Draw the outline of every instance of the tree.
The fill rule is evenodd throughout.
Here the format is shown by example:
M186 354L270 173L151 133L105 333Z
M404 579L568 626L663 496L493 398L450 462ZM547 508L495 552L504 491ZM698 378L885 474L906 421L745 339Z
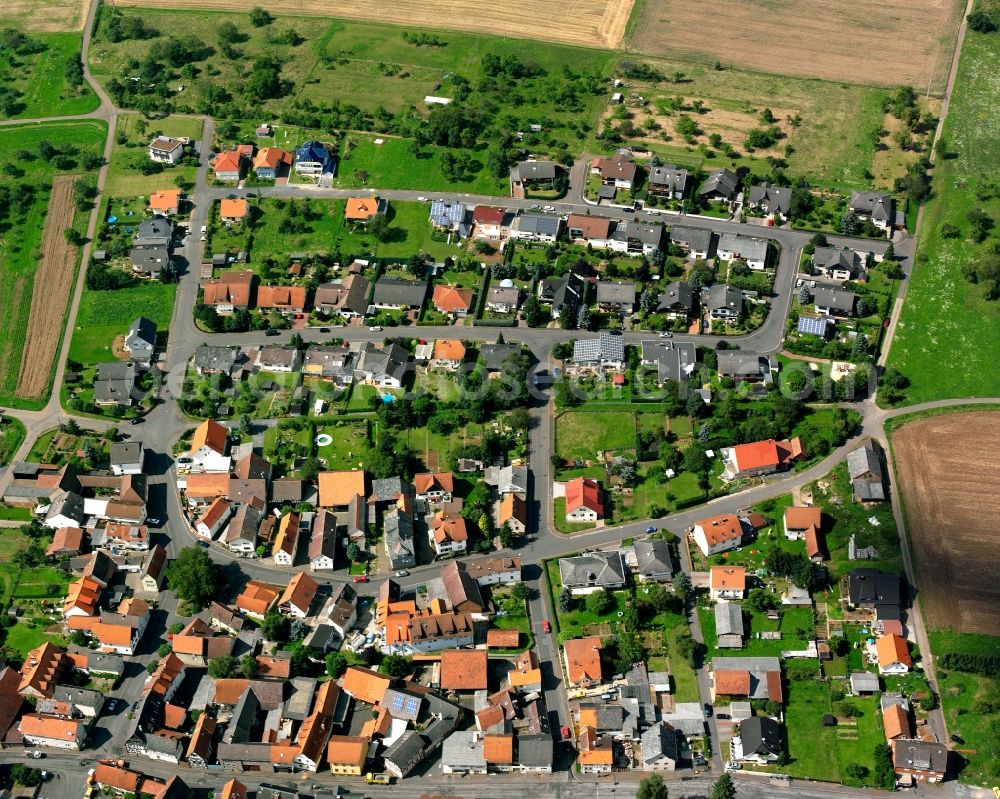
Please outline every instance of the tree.
M38 786L41 782L41 771L23 764L17 763L11 769L10 776L14 783L18 783L27 787L33 787Z
M402 678L407 676L412 673L412 663L410 659L402 655L396 654L390 654L383 659L380 668L383 673L396 678Z
M350 561L354 562L358 562L362 551L356 542L352 542L347 546L346 554Z
M240 658L238 666L240 674L244 679L255 679L258 674L258 664L256 659L253 655L249 653Z
M680 572L673 577L672 583L675 594L682 599L686 599L692 588L690 577L685 572Z
M668 791L662 777L658 774L653 774L640 782L636 795L636 799L668 799Z
M544 326L548 320L548 315L538 299L533 295L527 298L522 308L522 314L529 327L535 328Z
M327 654L325 662L327 674L333 679L337 679L345 673L348 664L345 656L340 652L332 652Z
M231 656L223 656L211 659L208 666L208 672L210 676L216 679L222 679L230 677L237 668L237 662L235 658Z
M687 447L684 453L684 468L689 472L697 474L708 472L711 464L702 446L697 441ZM698 397L699 404L701 402L700 396Z
M581 330L589 330L591 322L591 317L589 307L585 305L581 305L578 311L577 318L577 328Z
M617 657L615 658L614 665L617 671L621 673L627 672L634 664L643 660L644 656L644 650L637 636L632 632L625 632L618 635L617 646Z
M220 41L227 44L233 44L238 42L243 38L237 26L232 21L226 21L220 25L217 31L217 35Z
M375 214L368 220L367 227L367 232L378 241L382 242L386 241L390 234L390 230L387 218L384 214Z
M560 610L565 613L571 612L573 608L575 600L570 589L563 587L560 592L558 598L558 605Z
M736 788L729 774L724 772L715 782L712 790L711 799L735 799L736 793Z
M515 600L521 602L525 602L531 597L531 590L528 585L522 582L517 582L511 589L511 597Z
M776 607L776 601L774 595L767 591L761 588L753 588L747 595L743 603L744 607L752 613L757 614L762 614Z
M169 564L167 571L167 580L169 588L175 592L180 599L200 609L219 593L225 583L221 570L209 557L205 550L199 547L187 547Z
M841 217L839 225L839 232L845 235L854 235L859 231L861 226L860 221L856 215L852 211L848 210Z
M263 27L268 25L273 22L273 16L263 8L259 7L254 7L250 13L250 21L254 27Z
M976 10L967 16L968 27L972 30L979 33L991 33L996 31L998 27L997 23L991 14L981 10Z
M656 612L661 612L667 609L671 603L670 597L664 586L657 582L648 582L643 587L643 599L650 604Z
M892 751L890 746L884 743L880 743L875 746L874 753L874 780L877 786L890 791L895 789L896 778L893 764Z
M858 763L852 762L845 767L845 772L852 780L861 781L866 777L869 772L868 768Z
M600 589L587 595L585 602L585 606L588 612L598 616L601 616L610 611L614 604L612 596L604 589Z
M283 616L272 608L264 617L261 627L261 631L267 640L280 644L286 643L290 637L290 626L287 618Z

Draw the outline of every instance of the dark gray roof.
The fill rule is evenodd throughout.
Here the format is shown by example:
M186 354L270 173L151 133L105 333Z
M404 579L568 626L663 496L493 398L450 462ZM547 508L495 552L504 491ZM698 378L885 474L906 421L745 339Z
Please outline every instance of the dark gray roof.
M135 366L127 362L116 361L116 362L97 363L95 380L124 380L133 381L136 374Z
M121 655L106 653L87 653L87 667L90 672L98 674L103 674L122 675L124 668L124 659Z
M746 260L766 260L769 243L766 239L744 236L740 234L728 233L722 233L717 248L719 252L732 252L734 257Z
M713 233L710 229L682 226L676 225L671 228L670 233L671 241L679 246L685 247L691 250L709 252Z
M719 601L715 607L715 616L716 632L718 636L729 635L744 636L744 627L741 608L738 603Z
M202 345L196 349L193 358L194 367L204 370L227 372L231 371L236 362L240 351L238 347L227 347L207 345Z
M812 259L815 265L827 269L844 269L854 271L858 261L858 256L854 251L845 248L825 247L816 247L812 257Z
M384 349L380 349L377 345L371 342L366 342L359 353L357 371L362 375L389 375L403 381L410 356L409 352L399 344L393 343Z
M416 564L413 535L413 521L410 515L398 509L394 508L386 512L384 519L384 534L386 546L392 568L405 568Z
M83 707L94 707L99 708L103 702L103 696L102 692L85 688L67 685L58 685L54 688L52 699L66 702Z
M146 345L145 349L151 351L156 344L157 327L155 323L148 319L140 316L132 323L126 337L126 342L131 350L135 355L135 350L143 344Z
M871 216L873 220L888 222L892 221L892 197L885 193L866 191L853 191L849 203L850 210L860 215Z
M662 383L668 380L679 382L690 374L689 368L697 362L696 346L689 342L675 342L670 340L654 339L641 341L642 362L646 364L656 364L658 374L658 381Z
M750 187L748 191L748 203L753 206L757 206L766 204L768 213L780 212L783 216L789 214L792 189L773 186L766 182Z
M553 765L554 743L552 737L547 734L538 734L536 735L520 735L517 739L518 752L517 756L518 762L522 767L540 768Z
M779 755L782 750L781 733L780 726L770 718L754 716L739 723L744 754L754 753L762 755Z
M142 443L134 441L129 441L125 442L116 442L111 445L110 452L110 463L113 465L125 465L139 463L141 459L142 449Z
M372 498L376 501L385 502L392 501L396 501L405 490L403 481L399 476L373 479L371 483L372 489Z
M85 518L83 498L74 492L59 490L52 497L49 509L46 514L46 519L51 519L60 514L81 523Z
M662 539L652 539L654 540L637 541L634 546L637 560L637 566L640 575L652 578L663 576L669 578L673 571L673 565L668 542Z
M368 280L360 275L353 275L350 279L350 285L345 295L342 291L346 281L337 281L320 284L316 289L315 300L316 305L333 305L353 312L359 315L364 315L368 307L367 299L371 284Z
M689 283L681 281L675 281L666 285L664 291L659 294L657 306L657 310L662 312L685 313L690 314L694 308L694 293Z
M736 377L763 377L770 369L768 359L764 356L754 352L735 350L718 351L718 371L720 375Z
M400 278L387 277L378 280L375 285L373 297L373 302L377 305L394 305L418 308L423 304L427 290L427 284L423 282L413 281Z
M646 730L641 737L641 748L643 763L651 766L664 760L676 761L680 758L678 736L673 727L666 723L659 723Z
M489 371L500 371L505 361L509 358L522 352L522 347L520 344L498 343L486 344L480 348L480 355L486 366Z
M559 559L559 569L562 586L571 588L591 586L620 587L625 583L625 567L619 551L599 551L578 556Z
M314 697L318 687L318 681L312 678L299 676L291 680L291 692L284 705L284 717L302 721L309 715Z
M878 675L867 671L862 672L852 672L850 675L850 683L851 687L854 692L876 692L880 690L880 685Z
M248 541L252 546L256 544L257 536L263 516L260 510L252 505L244 504L239 507L229 523L226 538L226 542L234 542L239 540ZM261 499L267 500L266 496Z
M155 246L169 246L172 240L174 228L174 224L171 220L157 216L140 221L136 231L133 243L136 248Z
M624 340L620 333L608 332L596 338L582 339L574 342L573 359L575 364L608 363L620 363L625 360L624 347Z
M526 161L519 164L511 170L511 178L516 181L535 180L553 180L556 174L556 163L549 161Z
M739 179L735 172L725 168L712 172L701 185L698 191L699 195L717 194L728 199L732 199L736 195L739 184Z
M847 464L855 496L864 501L881 501L885 499L885 489L881 455L874 442L868 442L864 445L854 450L848 455Z
M853 311L855 299L855 293L844 289L821 286L814 289L814 304L818 307L828 308L848 314Z
M626 305L630 308L634 305L636 297L636 284L631 281L599 281L597 285L596 296L598 304L611 304Z
M419 760L425 751L426 745L420 734L414 730L407 730L385 751L383 757L386 762L390 762L397 766L405 776L408 772L408 767Z
M898 606L901 601L900 579L898 575L880 571L873 568L858 568L849 572L849 596L851 604L855 606L869 604Z
M707 308L712 311L724 308L730 308L738 313L742 311L743 299L741 290L726 284L715 284L703 292L703 300Z
M566 306L574 311L583 293L584 283L581 277L575 273L569 272L558 278L542 280L540 286L540 299L551 303L555 308Z
M538 236L557 236L562 222L561 217L545 214L522 213L513 221L512 229Z
M664 229L662 224L651 224L639 222L619 222L610 238L613 241L627 242L631 241L659 248L662 242Z
M897 769L908 769L943 773L947 771L948 749L944 745L928 741L912 739L896 740L894 747L894 764Z
M258 359L260 363L264 365L283 366L290 366L298 360L299 356L298 350L293 347L276 346L263 346L259 351Z
M648 183L652 186L662 186L668 188L672 193L677 192L683 192L687 183L688 173L686 169L677 167L673 165L662 165L649 170Z

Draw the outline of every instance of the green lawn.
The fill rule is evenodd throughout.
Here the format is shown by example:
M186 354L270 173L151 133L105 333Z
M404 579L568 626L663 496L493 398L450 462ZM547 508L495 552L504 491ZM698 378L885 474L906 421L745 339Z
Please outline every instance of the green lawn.
M0 130L0 164L9 165L24 174L7 179L4 186L12 191L10 204L0 220L4 227L0 245L0 327L5 334L0 347L0 405L37 407L40 402L23 400L14 396L26 332L52 178L56 172L82 172L84 159L100 154L106 134L105 122L84 122L5 127ZM41 157L42 144L46 142L62 155L46 158Z
M934 196L926 204L914 271L887 364L898 368L912 383L905 393L908 404L944 398L1000 395L1000 371L996 367L1000 354L1000 313L995 302L984 299L984 285L972 285L962 278L961 266L982 256L988 244L978 245L971 240L966 214L977 206L995 220L1000 216L1000 195L993 189L990 177L1000 168L1000 121L994 111L999 93L995 78L1000 65L1000 41L995 37L970 31L965 38L958 75L943 136L954 158L937 158L933 181ZM944 238L941 227L947 223L958 227L958 238ZM939 366L942 360L955 366L943 374Z
M315 435L326 434L333 438L332 444L324 446L316 445L316 456L326 461L326 469L337 470L355 468L364 461L369 449L366 422L345 422L335 421L330 424L318 423L315 427Z
M570 411L561 414L556 418L555 444L554 449L561 456L568 459L593 460L599 451L635 450L635 413L586 412Z
M145 316L157 324L159 331L163 332L168 329L171 319L176 285L157 282L144 282L138 286L110 291L93 291L85 289L82 298L76 326L70 350L70 358L83 364L93 364L114 359L110 348L114 338L125 333L133 320L138 316Z
M48 640L59 645L66 643L60 637L45 633L42 629L28 624L22 621L7 630L4 645L22 658L30 651Z
M17 450L21 445L26 435L26 429L22 422L12 417L5 417L0 414L0 466L6 465L13 457Z
M71 85L66 76L67 64L73 59L79 59L82 45L81 33L75 32L43 33L30 32L29 36L44 48L38 53L19 55L6 47L0 53L0 78L5 86L15 91L18 96L12 112L3 118L35 118L83 114L96 109L100 101L83 79L78 85Z
M6 520L21 521L27 522L32 520L33 516L30 509L19 507L11 507L0 505L0 519Z
M154 119L147 119L138 114L124 114L119 117L116 127L116 140L109 167L106 191L109 197L125 197L144 196L161 189L175 188L179 180L193 185L197 167L190 163L164 167L161 172L148 175L142 173L141 166L150 163L147 149L149 142L158 135L201 139L202 121L191 117L170 116Z
M670 672L674 678L675 702L700 702L700 694L697 681L697 673L688 663L686 659L677 654L671 654L669 658ZM668 641L668 652L677 653L677 641L680 634L687 626L682 624L670 630Z
M554 524L557 530L562 533L573 533L582 531L595 529L595 525L588 523L571 523L566 521L565 516L565 497L558 497L553 499L553 517Z
M743 649L716 649L716 634L714 608L699 607L698 611L700 624L708 654L706 658L731 656L738 657L750 656L759 657L780 657L782 651L802 650L807 648L813 628L812 608L791 608L780 611L780 620L774 621L767 619L766 614L752 614L744 611L745 638ZM766 640L757 638L756 634L766 631L780 631L783 637L778 640Z
M997 748L997 733L1000 728L1000 711L996 704L996 698L1000 693L1000 679L953 671L944 671L939 665L936 672L939 692L949 734L959 735L966 743L960 747L960 781L974 785L993 785L1000 777L1000 752ZM935 657L939 657L947 652L995 655L1000 651L1000 641L998 637L938 630L929 632L930 644Z

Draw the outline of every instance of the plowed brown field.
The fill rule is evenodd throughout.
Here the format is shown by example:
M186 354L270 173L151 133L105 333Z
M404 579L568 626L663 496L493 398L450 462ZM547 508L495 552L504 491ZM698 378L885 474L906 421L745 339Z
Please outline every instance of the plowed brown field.
M617 48L622 40L634 0L571 0L554 6L545 0L502 0L484 5L476 0L395 0L377 3L349 0L333 3L323 0L272 0L265 4L268 11L277 14L299 14L369 20L417 27L442 28L542 40L595 47ZM246 11L248 4L234 0L118 0L117 5L172 9L210 9L228 11Z
M979 411L940 415L906 424L892 434L897 480L905 506L907 528L915 565L918 593L928 628L1000 635L1000 561L995 557L1000 541L1000 465L995 456L1000 436L1000 412Z
M78 250L67 242L64 231L72 225L74 212L73 188L76 176L56 176L54 180L43 231L41 256L34 280L28 326L19 372L16 395L26 399L39 399L45 395L53 362L61 342L62 321L73 287Z
M725 65L741 66L765 72L875 85L912 85L921 91L931 82L931 92L944 87L965 0L874 0L864 3L830 0L646 0L633 26L629 47L649 54L720 61Z

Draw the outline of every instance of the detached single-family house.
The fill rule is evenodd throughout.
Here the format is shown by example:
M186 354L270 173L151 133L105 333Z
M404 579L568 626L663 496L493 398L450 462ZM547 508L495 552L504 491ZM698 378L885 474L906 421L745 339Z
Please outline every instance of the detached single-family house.
M769 243L766 239L751 237L730 233L723 233L720 237L717 249L718 257L723 260L742 260L753 270L759 271L764 269L767 263Z
M301 353L296 347L264 346L259 351L254 365L260 371L274 373L291 373L297 371L301 365Z
M710 569L710 597L715 600L738 600L743 598L746 590L746 571L744 567L715 566Z
M773 439L734 446L723 450L726 465L723 476L725 480L738 479L771 474L788 469L798 459L805 455L800 438L796 437L789 440L777 441Z
M600 483L590 478L579 477L568 481L565 485L565 518L568 523L596 522L604 517L604 506L602 501Z
M666 285L665 290L658 295L656 312L662 314L669 319L676 320L676 319L687 320L694 316L696 305L695 293L689 283L681 281L675 281Z
M806 555L813 561L821 561L823 557L822 524L822 513L819 507L807 507L794 506L785 508L784 517L785 536L790 540L804 540L806 547Z
M471 535L471 527L465 518L459 515L453 515L439 510L435 515L428 529L428 536L437 556L461 553L467 551L468 546Z
M246 310L250 307L253 288L256 277L254 273L248 270L223 272L218 279L209 280L202 282L203 298L203 304L213 307L218 315L228 315L237 310Z
M650 168L647 183L647 189L650 194L679 200L683 199L686 189L688 178L688 170L672 165L664 165Z
M471 226L467 220L468 210L464 204L450 202L432 201L429 217L432 227L436 230L449 234L455 234L462 238L467 238L471 231Z
M866 191L852 191L848 206L850 211L859 217L871 219L872 223L881 230L891 230L894 225L894 217L893 200L891 196L885 193Z
M358 362L355 372L355 379L361 382L387 388L401 388L410 362L410 354L404 347L395 343L391 344L384 349L380 349L373 342L366 342L362 347L359 353Z
M305 286L289 286L261 285L258 289L256 306L262 310L275 310L285 316L303 313L307 307L307 290Z
M899 675L907 673L912 666L912 659L909 653L906 639L894 633L890 633L877 639L875 646L878 662L879 673L883 675Z
M259 150L253 160L252 166L257 178L263 180L275 180L281 171L285 170L292 164L293 158L292 154L278 147L267 147Z
M663 225L638 222L619 221L616 225L609 241L609 249L632 256L643 256L650 257L656 252L660 250L663 239Z
M947 773L949 750L947 746L932 741L913 739L892 740L893 763L895 772L902 777L909 777L919 782L937 783L943 781Z
M427 284L421 281L409 280L401 278L387 277L378 280L375 284L372 301L375 307L381 309L419 309L423 305L427 290Z
M883 502L886 498L885 483L881 450L880 446L874 441L868 441L862 446L850 453L847 460L849 476L852 482L853 501L866 503L873 502Z
M736 173L726 168L722 168L711 173L701 185L698 190L698 196L703 199L711 201L721 201L730 202L736 199L739 189L739 179Z
M712 248L713 232L707 228L697 228L677 225L672 227L670 231L670 240L672 244L679 248L690 258L706 260L709 256Z
M699 548L706 557L736 548L740 546L745 533L742 521L736 514L722 514L717 516L707 517L696 522L692 529L692 537Z
M743 350L725 350L718 353L717 367L720 377L732 379L736 381L763 381L767 382L770 378L772 368L770 358L755 352Z
M697 360L696 346L690 342L678 342L661 339L641 341L641 363L645 366L656 366L657 372L657 383L661 386L669 381L678 383L686 380L693 373Z
M743 308L743 295L740 290L727 284L715 284L702 290L702 304L706 310L711 320L728 321L738 320L742 316Z
M621 553L617 551L596 551L577 556L560 558L558 562L561 584L575 595L584 595L603 590L614 590L623 589L626 584L625 566Z
M223 151L217 155L213 163L213 168L216 180L226 182L237 182L241 179L243 170L243 161L238 150Z
M117 362L98 364L94 384L94 402L99 405L129 407L141 397L135 386L136 367L131 363L125 363Z
M520 163L510 170L510 179L512 196L538 189L552 189L555 185L559 168L554 162L529 160Z
M769 218L773 219L778 217L789 218L792 192L791 188L773 186L766 181L750 187L747 193L747 206L752 209L759 209Z
M148 319L140 316L132 324L124 339L123 347L129 354L133 362L142 367L148 368L151 363L156 344L157 327L155 323Z
M814 273L833 281L841 282L860 279L865 275L857 252L846 248L827 247L816 247L812 256L812 268Z
M334 281L320 284L316 289L314 297L314 306L318 312L328 315L339 315L348 318L355 318L362 317L367 313L368 305L368 296L371 284L368 280L360 275L353 274L347 276L341 281Z
M506 314L512 313L519 308L521 301L521 291L511 280L505 279L496 284L491 285L488 291L486 304L488 309L497 313Z
M625 367L625 353L624 340L619 331L603 333L598 338L581 339L574 342L572 362L577 369L608 370L619 371Z
M640 582L669 582L672 578L674 568L668 542L662 539L638 540L634 545L636 560L636 572Z
M386 216L389 206L387 198L365 197L357 198L353 197L347 199L345 207L345 220L353 225L364 226L376 215Z
M780 726L772 719L762 716L753 716L740 722L740 737L742 744L742 760L755 762L762 765L766 765L777 760L783 751Z
M150 195L149 204L150 209L154 215L161 216L169 216L176 215L179 211L181 192L178 188L171 190L162 190L155 192Z
M573 272L568 272L558 278L539 280L538 297L539 301L550 305L552 319L559 319L564 312L574 316L584 296L585 286L583 279L577 274Z
M614 223L610 218L580 214L570 214L566 221L568 237L571 242L583 245L589 245L595 249L607 249L610 245L611 233Z
M294 170L296 175L314 178L318 181L332 178L336 169L336 161L327 148L322 144L316 141L309 141L296 148L294 156Z
M814 302L817 313L830 316L849 317L853 315L856 297L854 293L845 289L821 286L814 290Z
M631 189L636 181L638 170L637 166L630 156L620 153L611 157L596 157L592 162L590 172L600 176L602 185L610 185L618 188Z
M432 296L432 304L439 313L455 318L464 318L470 311L474 294L473 290L456 286L439 284L435 286Z
M472 222L474 226L474 236L478 239L485 239L491 241L501 241L509 236L510 224L513 216L509 211L498 207L481 205L474 208L472 214Z
M596 300L600 309L605 312L622 315L631 315L635 309L636 295L636 283L629 281L598 281L596 285Z
M565 671L566 680L571 687L588 687L601 684L603 680L603 676L601 660L602 642L601 637L594 636L585 638L566 640L563 645L566 670Z
M517 240L543 242L554 242L558 239L562 226L562 221L561 217L549 214L528 213L519 213L510 226L509 238Z
M171 268L173 247L174 225L172 221L164 217L152 217L154 218L141 220L137 228L129 254L133 271L145 277L159 278L162 272Z
M183 156L185 147L187 140L182 138L176 138L157 136L148 146L148 155L151 161L172 165L177 164Z
M244 198L223 198L220 202L220 219L224 224L231 225L242 225L248 218L250 211L249 202Z

